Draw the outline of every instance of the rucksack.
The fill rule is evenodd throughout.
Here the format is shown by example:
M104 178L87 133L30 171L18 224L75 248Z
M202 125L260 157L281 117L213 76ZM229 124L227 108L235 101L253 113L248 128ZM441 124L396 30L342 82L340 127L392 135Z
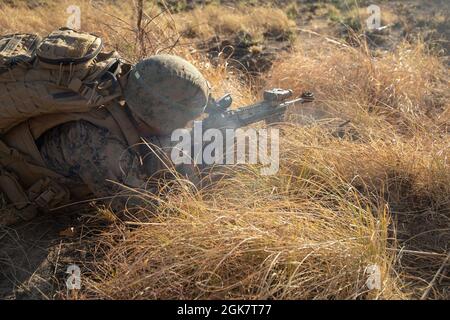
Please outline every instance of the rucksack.
M101 38L92 34L80 32L66 28L62 28L41 39L38 35L28 34L13 34L0 37L0 111L2 115L0 119L0 133L4 133L16 125L28 119L46 114L70 112L85 112L95 107L103 105L121 95L120 88L118 81L119 73L123 73L124 65L115 51L108 53L102 52L103 44Z
M103 45L101 38L95 35L66 28L62 28L41 39L38 35L22 33L0 36L0 190L8 199L8 205L0 208L0 225L5 221L14 221L19 215L25 219L35 215L37 209L49 209L67 201L71 194L64 185L65 178L47 168L39 159L38 151L28 129L28 122L43 123L51 122L52 117L67 113L68 119L76 120L77 117L85 117L91 111L101 110L106 104L113 105L106 108L111 114L123 132L128 132L128 136L133 135L133 130L122 110L117 107L118 103L108 103L122 96L120 83L122 78L126 78L132 66L123 62L115 51L107 53L102 51Z

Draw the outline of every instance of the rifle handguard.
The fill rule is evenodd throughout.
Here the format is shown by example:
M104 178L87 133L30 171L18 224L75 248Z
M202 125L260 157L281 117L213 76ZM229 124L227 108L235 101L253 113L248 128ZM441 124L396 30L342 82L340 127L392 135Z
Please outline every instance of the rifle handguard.
M286 100L291 97L293 93L290 89L288 90L277 88L273 89L264 91L263 96L264 100L266 101L277 102L281 102Z

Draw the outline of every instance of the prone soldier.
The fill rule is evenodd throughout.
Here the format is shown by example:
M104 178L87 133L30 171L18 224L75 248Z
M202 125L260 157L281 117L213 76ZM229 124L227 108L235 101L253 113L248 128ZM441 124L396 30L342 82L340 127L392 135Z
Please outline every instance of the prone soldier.
M102 53L102 40L94 35L63 28L42 39L32 34L16 34L0 37L0 111L0 190L2 194L0 225L5 225L32 218L40 211L47 211L78 200L98 199L119 213L133 197L118 191L146 187L150 176L167 166L165 155L171 152L170 134L176 129L182 128L205 112L209 115L204 121L204 128L238 128L261 120L272 121L283 115L289 105L313 101L312 93L304 93L302 97L289 101L293 91L278 89L264 91L264 101L249 106L230 110L231 96L227 95L218 101L211 97L209 83L192 64L177 56L161 54L146 58L133 65L125 63L116 52ZM149 143L156 148L149 150Z
M10 35L0 38L0 92L2 96L0 128L2 134L0 142L0 188L10 205L3 208L0 218L0 224L10 224L33 217L38 211L51 209L78 199L102 199L105 204L119 210L124 208L127 197L117 196L121 184L134 189L144 187L150 175L162 167L161 161L142 146L141 137L145 137L160 148L161 139L177 128L181 128L201 114L207 104L209 96L209 86L206 80L194 66L178 56L166 55L157 55L144 59L133 66L125 63L115 52L101 53L101 39L93 35L62 28L42 40L33 35L23 34Z

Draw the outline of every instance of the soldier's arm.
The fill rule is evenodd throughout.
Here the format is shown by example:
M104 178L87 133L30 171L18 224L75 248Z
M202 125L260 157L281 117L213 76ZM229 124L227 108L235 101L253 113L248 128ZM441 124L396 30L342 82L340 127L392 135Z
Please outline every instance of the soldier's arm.
M138 188L145 188L147 178L140 160L139 156L128 147L125 142L112 135L106 130L85 121L76 121L59 126L49 131L42 137L40 145L41 154L51 169L82 184L86 185L94 196L115 210L123 210L131 199L136 200L135 194L125 187Z

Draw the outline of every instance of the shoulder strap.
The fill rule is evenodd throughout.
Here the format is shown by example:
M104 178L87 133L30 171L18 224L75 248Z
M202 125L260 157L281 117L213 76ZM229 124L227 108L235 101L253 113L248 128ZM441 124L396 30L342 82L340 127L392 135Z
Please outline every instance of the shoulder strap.
M119 126L124 136L127 141L128 145L132 147L138 145L141 141L140 136L136 128L131 121L125 110L123 106L118 103L113 103L106 108L110 113Z

